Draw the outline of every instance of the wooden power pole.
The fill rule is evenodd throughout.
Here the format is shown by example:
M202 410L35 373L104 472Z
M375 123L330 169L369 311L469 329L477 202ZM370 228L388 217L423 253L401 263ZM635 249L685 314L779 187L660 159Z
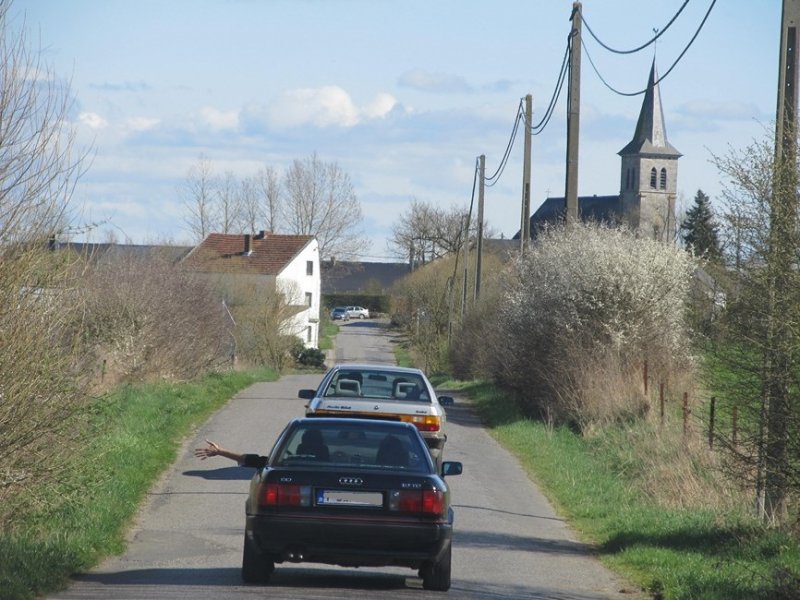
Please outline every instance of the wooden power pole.
M484 218L485 166L485 155L480 155L479 160L479 195L477 225L476 256L476 275L474 293L474 300L476 304L479 299L481 280L482 258L482 246Z
M580 104L581 39L582 23L581 2L574 2L571 16L572 28L570 42L567 135L567 155L565 192L566 208L566 220L568 224L578 222L578 168L579 146Z
M522 197L521 249L521 253L524 254L530 241L530 218L531 214L530 197L531 171L531 142L532 134L531 130L532 124L532 97L529 93L525 98L525 107L524 122L525 126L523 176Z
M797 48L798 40L798 27L800 27L800 0L783 0L780 55L776 123L776 154L778 158L785 157L789 153L794 154L797 134L796 122L798 102L798 84L797 73L799 52Z

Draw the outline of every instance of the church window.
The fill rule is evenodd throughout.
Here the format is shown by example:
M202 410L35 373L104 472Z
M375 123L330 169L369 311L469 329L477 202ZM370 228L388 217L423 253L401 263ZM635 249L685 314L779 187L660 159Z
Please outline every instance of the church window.
M650 186L653 190L657 188L657 172L656 168L652 168L651 170L650 177Z
M667 172L666 168L662 168L660 174L660 189L665 190L667 185Z

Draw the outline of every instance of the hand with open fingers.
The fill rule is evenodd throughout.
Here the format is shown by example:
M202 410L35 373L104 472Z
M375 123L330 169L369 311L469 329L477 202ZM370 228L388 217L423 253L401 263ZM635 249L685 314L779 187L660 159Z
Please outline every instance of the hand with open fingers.
M221 449L219 445L212 441L206 439L207 447L197 448L194 451L194 455L202 460L204 460L209 457L218 456L221 454Z

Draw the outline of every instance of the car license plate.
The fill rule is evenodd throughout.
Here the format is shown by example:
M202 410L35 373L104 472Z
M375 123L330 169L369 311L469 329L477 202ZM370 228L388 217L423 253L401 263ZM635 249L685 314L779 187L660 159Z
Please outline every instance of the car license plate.
M316 496L316 505L353 506L362 506L379 507L383 506L383 494L379 492L365 492L338 490L332 490L318 489Z

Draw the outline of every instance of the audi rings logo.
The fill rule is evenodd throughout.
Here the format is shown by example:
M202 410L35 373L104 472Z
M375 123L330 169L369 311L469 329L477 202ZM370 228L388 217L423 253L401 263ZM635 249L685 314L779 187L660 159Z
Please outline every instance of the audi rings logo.
M363 485L363 479L356 477L342 477L338 480L341 485L358 486Z

